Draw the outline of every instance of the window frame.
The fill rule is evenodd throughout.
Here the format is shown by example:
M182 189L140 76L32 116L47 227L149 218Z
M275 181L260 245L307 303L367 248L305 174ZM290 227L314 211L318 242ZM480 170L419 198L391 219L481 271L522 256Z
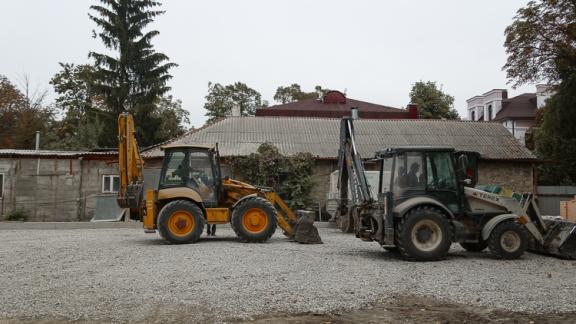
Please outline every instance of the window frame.
M4 196L4 187L5 177L5 173L1 172L0 173L0 200L2 200Z
M117 178L118 180L119 186L120 184L120 175L116 174L103 174L102 177L101 189L101 193L106 194L116 194L120 191L114 191L114 179ZM110 188L105 188L105 178L108 178L106 177L110 178L109 187Z

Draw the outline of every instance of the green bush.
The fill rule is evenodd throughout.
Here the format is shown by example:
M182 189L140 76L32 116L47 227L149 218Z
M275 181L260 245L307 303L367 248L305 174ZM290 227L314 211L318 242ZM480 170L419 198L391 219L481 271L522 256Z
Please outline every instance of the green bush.
M3 215L4 220L9 221L26 221L28 217L27 213L24 209L18 208Z
M233 176L254 185L270 187L277 191L281 197L285 198L291 209L302 209L311 207L312 200L310 196L313 188L312 176L314 159L312 155L308 153L300 153L290 156L283 156L273 144L269 143L262 143L256 152L244 157L233 157L229 162Z

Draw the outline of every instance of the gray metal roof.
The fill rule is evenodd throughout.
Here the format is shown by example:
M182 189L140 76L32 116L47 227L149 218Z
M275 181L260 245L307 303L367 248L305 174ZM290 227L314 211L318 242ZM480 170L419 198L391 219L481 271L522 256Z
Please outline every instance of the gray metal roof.
M365 158L372 158L375 152L390 147L423 146L433 146L452 147L458 150L479 152L484 159L522 160L535 159L534 155L516 140L501 124L464 121L434 120L376 120L360 119L355 121L356 141L361 154ZM255 152L261 143L269 142L278 147L281 153L289 155L301 152L308 152L319 158L337 158L339 145L339 137L340 119L284 117L231 117L188 133L168 143L173 144L196 144L211 145L218 143L221 156L243 156ZM144 152L143 156L148 158L164 156L159 147L154 147Z

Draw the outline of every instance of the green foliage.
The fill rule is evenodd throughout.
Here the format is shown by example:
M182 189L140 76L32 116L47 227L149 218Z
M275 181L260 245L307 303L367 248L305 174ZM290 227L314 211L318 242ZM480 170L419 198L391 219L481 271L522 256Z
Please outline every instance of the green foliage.
M50 82L58 96L55 101L56 108L61 111L64 115L63 119L55 124L54 130L54 134L55 139L47 144L45 148L75 150L85 150L94 148L98 146L98 140L104 134L102 119L109 115L103 106L102 98L96 94L94 87L94 75L95 67L88 65L78 65L66 63L59 63L62 69L54 75Z
M576 185L576 117L576 26L576 2L569 0L541 0L529 2L525 7L518 10L513 22L505 31L506 39L504 44L508 55L507 61L504 67L508 77L515 86L544 80L553 84L558 84L555 95L548 99L545 107L538 111L537 127L532 134L536 154L544 161L539 168L539 184L556 185Z
M125 111L131 112L134 117L140 145L147 146L154 144L156 139L163 136L154 134L160 129L162 121L154 117L157 100L171 89L166 84L171 78L168 70L177 64L167 63L169 57L155 51L150 41L160 33L155 30L144 32L145 28L159 15L164 11L153 10L161 4L155 1L147 0L100 0L102 6L93 5L89 8L96 14L88 16L101 28L98 33L94 32L94 37L98 37L109 50L116 51L117 57L90 51L89 56L94 60L96 68L94 75L94 88L101 95L109 114L106 118L101 119L107 131L103 133L99 141L100 146L117 146L116 126L118 115Z
M34 149L35 145L35 132L40 131L42 136L49 132L54 120L54 113L52 109L44 106L43 102L45 97L45 92L30 91L29 83L26 77L24 81L24 92L21 91L5 77L0 74L0 148L27 149Z
M310 153L297 153L287 159L287 175L285 180L280 187L280 191L287 193L291 209L303 209L311 207L312 201L310 195L314 186L312 178L314 158Z
M314 92L303 92L298 84L295 83L291 85L284 87L282 86L278 87L274 96L274 100L280 103L284 104L298 101L311 98L316 99L322 96L327 90L322 88L321 86L316 86Z
M259 186L264 186L273 188L286 198L290 207L294 209L302 209L310 206L312 202L310 196L314 185L312 180L312 176L314 160L312 155L308 153L299 153L292 156L283 156L273 144L269 143L262 143L256 152L244 157L234 157L229 161L233 174L246 182Z
M558 92L547 100L546 106L542 112L542 119L540 125L535 131L535 143L537 155L542 159L551 162L541 164L540 169L539 184L546 185L576 185L576 126L576 88L576 75L570 79L562 83L558 88Z
M454 97L444 93L439 89L437 87L436 82L426 81L428 82L418 81L413 86L409 94L411 102L417 104L420 118L429 119L460 119L457 111L453 107Z
M239 82L229 85L224 86L218 83L213 83L209 82L208 87L208 93L205 97L206 101L203 108L207 110L206 116L210 117L207 122L209 123L221 118L229 116L231 114L232 108L235 104L239 105L241 114L241 116L251 116L255 115L256 109L262 107L262 102L260 93L243 83Z
M504 44L508 55L507 61L503 68L507 73L507 77L514 82L514 86L545 80L551 83L557 83L561 80L565 80L576 72L576 20L576 3L572 0L540 0L538 1L531 1L524 7L519 9L512 24L506 28L505 33L506 39Z
M154 112L154 117L162 122L161 123L155 133L155 137L154 141L158 143L183 135L187 130L184 125L188 125L190 123L189 118L189 112L182 108L182 102L179 100L174 100L172 96L163 96L158 99L156 105L156 109Z
M28 217L28 216L27 212L23 209L19 208L4 214L3 216L4 220L9 221L26 221Z

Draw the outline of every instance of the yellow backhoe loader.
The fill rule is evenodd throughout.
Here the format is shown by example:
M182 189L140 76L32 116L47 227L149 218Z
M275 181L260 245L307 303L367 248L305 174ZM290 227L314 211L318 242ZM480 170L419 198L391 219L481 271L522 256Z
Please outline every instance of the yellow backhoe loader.
M118 124L119 140L119 169L121 185L117 200L120 207L130 209L130 219L142 221L146 232L158 231L162 238L171 243L193 243L199 240L205 224L221 224L230 223L237 236L244 242L264 242L272 236L278 225L286 235L301 243L322 243L311 218L293 212L275 191L269 188L255 186L239 181L222 177L218 147L191 145L168 145L161 148L165 151L158 189L148 189L144 194L144 162L139 152L135 134L133 118L129 113L124 113L119 116Z

